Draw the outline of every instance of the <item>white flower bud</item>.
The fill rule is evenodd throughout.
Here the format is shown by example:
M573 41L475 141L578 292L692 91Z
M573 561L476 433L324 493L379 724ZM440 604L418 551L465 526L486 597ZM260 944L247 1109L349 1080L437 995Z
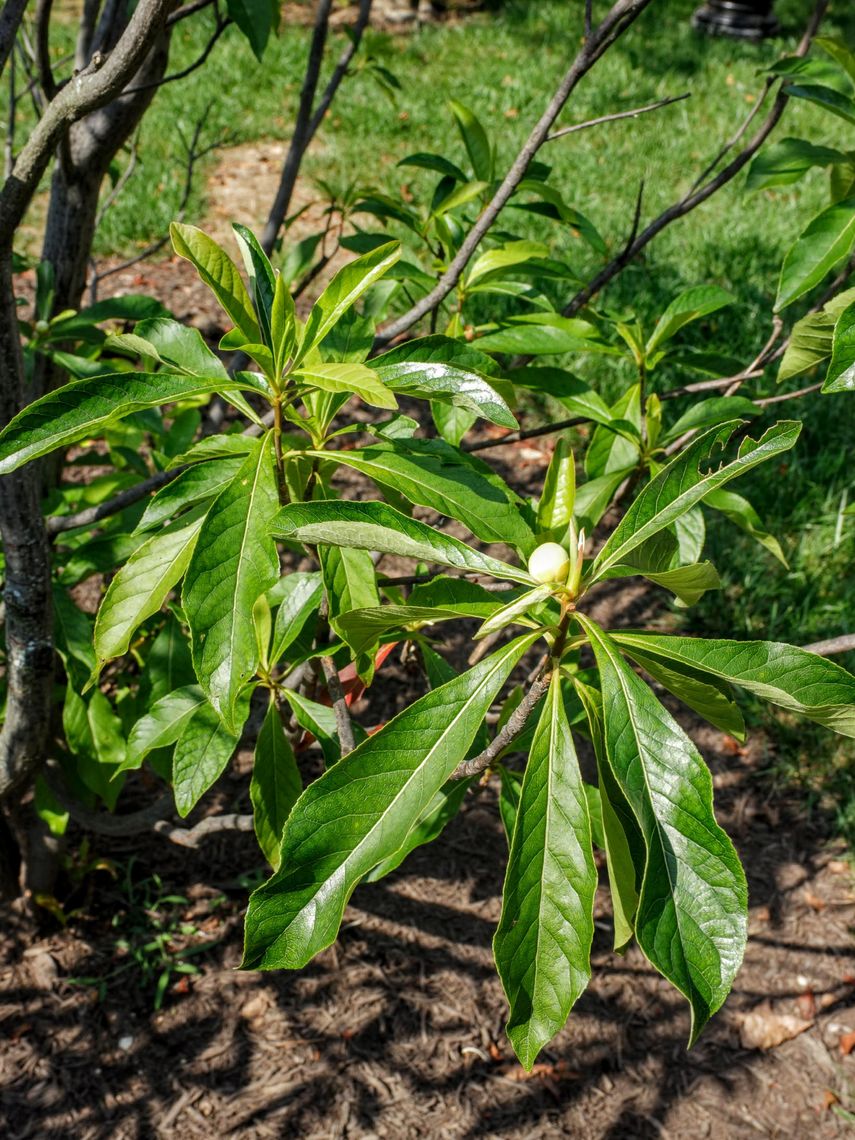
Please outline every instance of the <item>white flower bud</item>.
M547 542L537 547L530 556L528 563L528 570L534 580L540 584L565 583L571 568L571 561L568 553L560 544L553 542Z

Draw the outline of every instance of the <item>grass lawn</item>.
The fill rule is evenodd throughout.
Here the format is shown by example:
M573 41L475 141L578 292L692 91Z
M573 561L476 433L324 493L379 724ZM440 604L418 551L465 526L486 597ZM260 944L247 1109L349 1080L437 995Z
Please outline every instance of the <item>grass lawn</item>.
M778 0L777 9L785 31L783 39L759 45L698 37L689 19L699 0L658 0L580 86L561 121L568 123L689 91L692 99L635 121L613 123L554 143L541 156L555 166L552 178L569 200L593 220L614 250L625 240L640 183L644 182L644 217L651 217L685 190L752 107L766 65L793 46L810 6L809 0ZM463 147L451 124L447 101L453 97L470 104L497 138L500 157L511 157L539 114L579 42L581 0L510 0L494 12L400 36L369 34L366 48L398 76L403 90L393 106L365 74L348 79L311 152L304 172L339 187L355 184L397 189L405 182L415 195L426 194L432 176L395 166L409 152L438 149L462 161ZM840 514L847 500L853 502L852 402L839 396L787 405L783 414L807 417L803 439L784 465L760 467L740 484L789 555L788 570L725 523L710 529L709 553L724 574L725 593L703 603L684 620L692 630L720 636L765 637L801 643L855 629L855 517ZM205 67L158 92L140 135L140 168L108 214L98 234L99 254L132 253L163 233L177 208L183 185L181 130L187 137L204 114L206 139L229 132L235 143L288 138L299 93L308 36L306 28L285 25L259 67L236 30L228 29ZM768 336L770 305L784 251L827 195L825 172L818 171L796 187L748 196L742 176L693 214L669 228L609 290L605 298L613 307L633 308L649 322L678 290L701 282L715 282L734 292L739 302L719 316L719 347L748 362ZM846 125L797 100L789 108L776 136L801 135L832 146L854 146ZM805 754L839 772L855 758L854 749L832 745L824 734L801 735L782 728L782 762L802 771ZM212 25L204 13L183 24L176 36L170 70L179 71L197 58ZM585 275L596 263L579 241L552 228L545 232ZM838 3L828 28L855 43L855 11ZM607 394L616 381L600 361L578 367ZM204 168L186 219L199 222L205 215ZM855 832L855 792L851 780L841 802ZM513 218L521 235L543 234L536 221ZM344 37L337 34L328 55L334 61Z

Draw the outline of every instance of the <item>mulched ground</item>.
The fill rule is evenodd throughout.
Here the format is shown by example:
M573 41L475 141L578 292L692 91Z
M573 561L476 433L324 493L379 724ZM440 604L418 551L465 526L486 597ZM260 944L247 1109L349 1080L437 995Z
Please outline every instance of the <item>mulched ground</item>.
M202 973L173 983L158 1014L131 970L109 986L102 1001L94 988L70 985L69 977L104 976L123 962L110 921L127 902L106 874L67 930L39 936L17 915L9 913L0 974L0 1118L5 1136L102 1138L205 1137L405 1138L556 1137L607 1140L654 1137L839 1137L852 1133L844 1112L855 1105L855 1023L854 896L850 869L826 837L821 817L806 821L802 802L772 791L762 776L764 741L741 748L712 729L694 729L715 774L719 811L745 862L751 889L751 935L747 958L730 1001L690 1054L684 1052L689 1023L684 1003L649 967L635 948L622 959L611 952L607 893L598 894L594 979L562 1032L529 1076L515 1063L503 1033L504 999L492 966L490 944L499 909L505 841L496 817L493 785L474 796L438 843L420 850L387 880L357 890L338 942L301 973L237 974L244 893L235 883L237 871L260 864L250 838L217 838L201 852L180 852L160 839L97 845L98 854L125 861L143 847L137 878L159 873L166 891L188 897L180 915L199 932L185 941L216 941L199 960ZM245 808L246 778L234 772L226 796ZM794 1038L765 1051L748 1044L801 1030ZM388 686L406 686L406 674L392 664Z

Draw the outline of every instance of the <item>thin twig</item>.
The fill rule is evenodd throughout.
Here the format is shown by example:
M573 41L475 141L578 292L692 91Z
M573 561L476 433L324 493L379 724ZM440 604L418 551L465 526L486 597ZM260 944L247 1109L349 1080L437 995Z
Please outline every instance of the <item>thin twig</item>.
M0 74L12 52L15 42L18 29L21 23L28 0L7 0L0 12Z
M96 506L90 507L71 515L49 517L44 521L48 535L54 535L83 527L93 526L99 522L129 507L170 482L183 471L186 467L177 467L169 471L158 472L139 483L121 492L113 498Z
M462 450L469 452L484 450L544 436L589 423L590 419L586 417L576 417L531 429L512 431L501 437L461 444Z
M522 732L532 711L549 688L549 677L542 677L534 682L503 728L486 749L472 759L461 762L451 775L450 779L457 780L473 776L489 768L503 750L509 746Z
M654 103L629 110L605 115L577 124L562 128L548 135L544 142L549 143L571 134L607 123L630 118L634 119L642 115L682 101L691 97L691 91L678 96L665 98Z
M824 640L807 645L803 647L806 651L814 653L821 656L829 656L855 650L855 634L850 634Z
M335 664L330 656L323 656L319 658L333 706L339 738L342 750L342 755L352 752L356 746L351 719L345 696Z
M547 138L556 120L581 79L586 75L611 45L622 35L652 0L618 0L604 20L585 42L510 167L494 195L464 239L457 253L432 290L401 316L382 326L375 340L375 348L385 345L407 331L441 304L457 285L465 269L484 237L521 183L531 162Z
M165 819L158 820L153 827L153 831L173 843L188 848L198 848L202 840L212 835L228 832L251 832L254 828L254 819L252 814L223 814L208 816L190 828L186 828L174 825Z
M266 253L271 254L286 215L302 160L310 138L309 134L316 91L323 59L328 29L332 0L318 0L308 59L291 139L276 194L261 237L261 244Z
M790 98L785 89L778 94L770 111L760 128L746 146L716 175L697 188L693 188L683 197L663 211L619 254L603 267L588 284L579 290L563 310L564 316L573 316L607 285L667 226L694 210L734 178L757 152L777 125ZM830 0L817 0L813 12L795 55L802 56L806 54L826 12Z
M167 27L170 27L217 2L217 0L195 0L195 2L184 5L171 14L167 21Z
M783 394L753 400L757 405L764 408L773 405L781 403L820 391L823 385L821 381L804 388Z
M203 50L194 62L178 72L148 83L129 88L124 92L122 96L137 94L149 90L161 88L167 84L184 78L191 74L204 65L223 33L232 22L228 17L218 19L215 29Z
M37 0L35 16L35 61L42 90L49 101L55 96L57 88L54 78L50 58L50 44L49 40L50 24L53 0Z

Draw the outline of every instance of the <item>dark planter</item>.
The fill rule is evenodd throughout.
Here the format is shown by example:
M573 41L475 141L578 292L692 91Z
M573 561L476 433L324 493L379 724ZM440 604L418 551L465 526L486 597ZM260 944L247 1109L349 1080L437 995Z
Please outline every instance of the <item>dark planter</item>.
M777 34L780 29L773 10L773 0L709 0L706 4L695 13L693 21L695 27L709 34L723 35L755 41Z

